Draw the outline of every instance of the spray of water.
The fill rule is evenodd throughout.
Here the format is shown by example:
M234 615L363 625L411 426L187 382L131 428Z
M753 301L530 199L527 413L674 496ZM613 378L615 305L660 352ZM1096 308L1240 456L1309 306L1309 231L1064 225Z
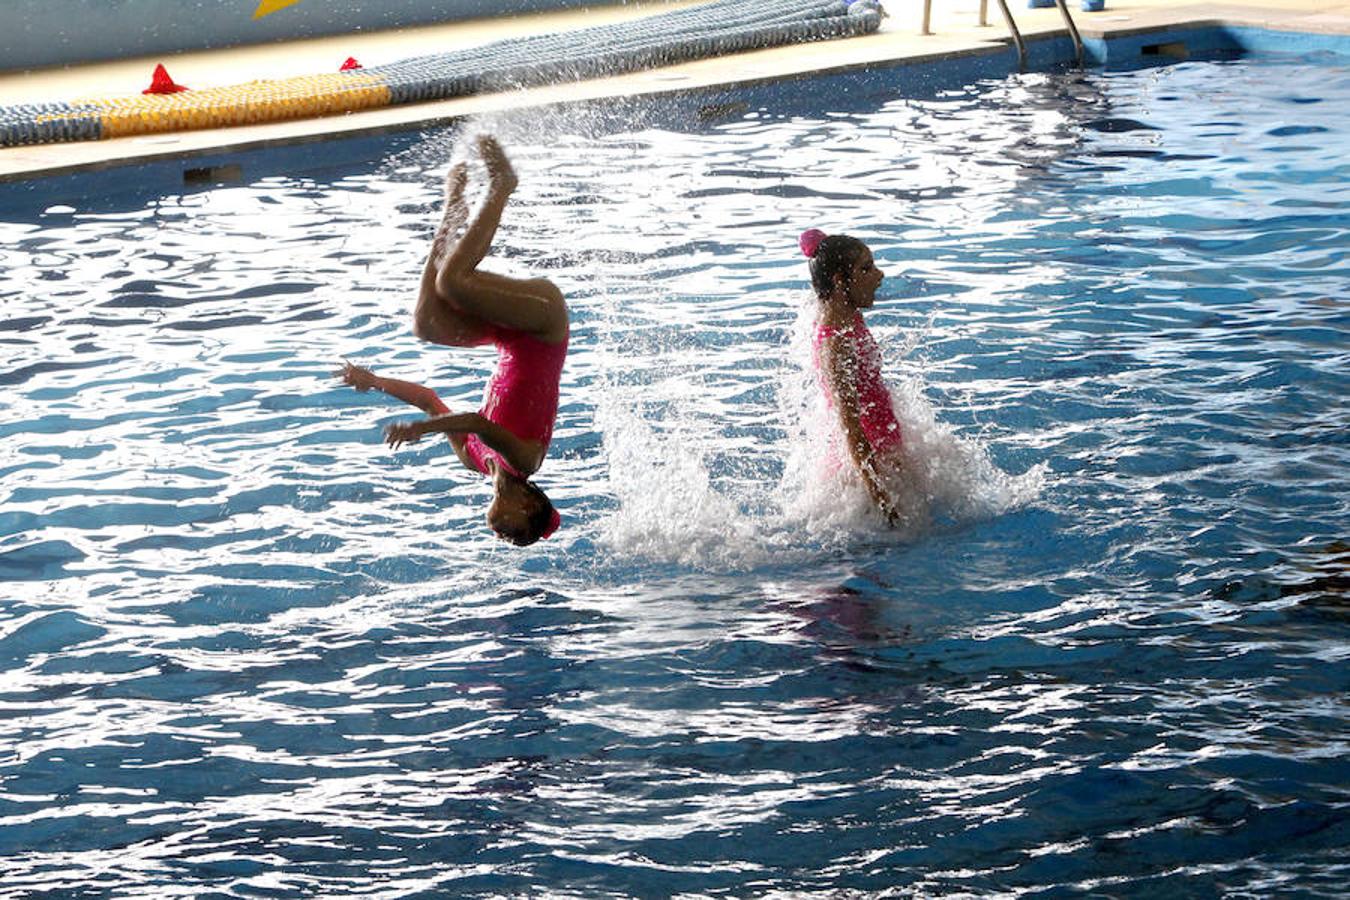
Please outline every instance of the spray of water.
M903 465L883 478L903 517L898 528L887 530L844 452L837 417L826 401L813 363L814 303L800 302L776 377L777 423L761 431L778 463L778 477L749 488L738 480L736 492L722 489L711 461L726 449L727 436L714 426L677 412L689 404L669 406L659 423L650 420L651 411L613 387L597 408L597 427L603 435L610 487L619 507L600 524L604 541L617 552L705 568L751 568L769 563L808 561L859 539L913 541L936 528L958 526L1000 515L1029 503L1040 493L1044 478L1043 466L1015 476L996 467L981 439L961 435L942 421L926 396L921 371L891 382L892 403L905 434Z
M575 108L476 119L416 150L419 157L465 158L472 135L489 131L499 136L528 177L522 179L523 202L512 211L500 255L525 256L525 268L552 264L559 279L584 273L584 282L562 284L578 320L568 372L586 373L583 394L603 446L584 493L605 497L595 528L599 544L616 557L726 572L809 560L861 541L916 541L935 528L952 527L1002 514L1032 501L1042 488L1043 469L1010 476L991 461L986 444L943 423L929 398L919 353L930 324L902 337L879 333L882 343L900 348L900 377L891 379L892 401L905 434L904 463L889 479L889 488L905 513L903 527L891 531L883 524L841 448L837 418L824 399L812 358L815 303L803 290L745 295L713 278L736 248L684 250L673 260L668 250L708 230L700 215L745 215L763 207L762 200L730 191L693 200L673 183L705 188L710 175L667 166L652 147L679 137L657 141L639 120L616 132L613 112ZM756 348L757 368L745 370L746 352L728 338L749 328L780 336ZM732 154L721 134L683 138L710 143L686 148L685 159ZM713 254L708 266L693 258L694 252ZM723 157L708 167L730 165Z

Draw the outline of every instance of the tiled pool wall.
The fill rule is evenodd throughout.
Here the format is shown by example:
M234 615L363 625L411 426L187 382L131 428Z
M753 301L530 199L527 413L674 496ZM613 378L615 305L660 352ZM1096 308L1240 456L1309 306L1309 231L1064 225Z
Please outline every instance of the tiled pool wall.
M162 158L109 164L73 172L0 182L0 215L11 220L32 220L53 205L72 205L84 210L140 203L146 198L194 191L222 183L248 183L264 177L301 175L320 178L370 170L399 151L417 144L423 133L452 124L447 122L388 126L355 135L312 138L299 143L270 143L182 155L166 152ZM645 122L682 130L709 127L765 106L782 115L810 115L868 109L898 97L925 98L984 79L999 78L1018 70L1016 51L1011 45L973 54L902 60L860 69L806 73L799 78L723 87L677 90L655 95L562 104L588 107L588 121L601 130L609 118L617 130ZM1242 27L1209 26L1155 30L1096 41L1085 40L1086 63L1114 68L1159 64L1189 57L1228 53L1294 52L1303 53L1330 52L1350 56L1350 35L1303 34ZM1050 70L1073 61L1075 51L1068 36L1027 40L1028 70Z
M1350 55L1350 35L1285 31L1243 26L1213 25L1199 28L1194 26L1157 29L1133 33L1116 34L1106 39L1084 37L1085 54L1089 63L1096 65L1136 65L1149 59L1162 60L1226 52L1259 53L1307 53L1326 52Z

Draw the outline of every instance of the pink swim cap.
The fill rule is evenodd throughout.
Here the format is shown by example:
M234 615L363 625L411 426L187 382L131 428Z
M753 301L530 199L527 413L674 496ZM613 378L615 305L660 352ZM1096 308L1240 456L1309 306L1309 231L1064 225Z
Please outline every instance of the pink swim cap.
M551 513L550 521L547 527L540 535L541 539L547 539L553 534L560 525L561 519L559 512L555 508Z
M809 258L814 258L819 245L827 236L824 232L818 229L812 228L802 233L799 238L799 244L803 254Z

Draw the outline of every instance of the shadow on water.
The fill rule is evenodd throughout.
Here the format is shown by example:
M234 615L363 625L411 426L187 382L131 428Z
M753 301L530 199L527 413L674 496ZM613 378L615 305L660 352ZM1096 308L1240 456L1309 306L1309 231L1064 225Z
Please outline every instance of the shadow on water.
M1350 542L1334 541L1328 544L1308 549L1297 555L1289 554L1265 566L1267 573L1257 573L1240 580L1227 582L1214 590L1213 595L1216 599L1242 606L1257 606L1277 601L1292 599L1309 613L1343 618L1350 614Z

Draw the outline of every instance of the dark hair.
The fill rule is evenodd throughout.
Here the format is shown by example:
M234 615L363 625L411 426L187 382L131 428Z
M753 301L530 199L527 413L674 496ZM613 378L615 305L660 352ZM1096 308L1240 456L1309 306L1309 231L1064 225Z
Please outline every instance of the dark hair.
M826 236L815 244L814 252L810 257L809 265L812 284L818 298L825 298L831 293L838 278L843 277L846 281L851 274L854 262L867 248L864 242L852 236L839 234Z
M520 533L494 529L497 534L517 546L529 546L551 533L555 523L555 509L546 494L531 481L520 479L531 508L526 515L526 529Z

